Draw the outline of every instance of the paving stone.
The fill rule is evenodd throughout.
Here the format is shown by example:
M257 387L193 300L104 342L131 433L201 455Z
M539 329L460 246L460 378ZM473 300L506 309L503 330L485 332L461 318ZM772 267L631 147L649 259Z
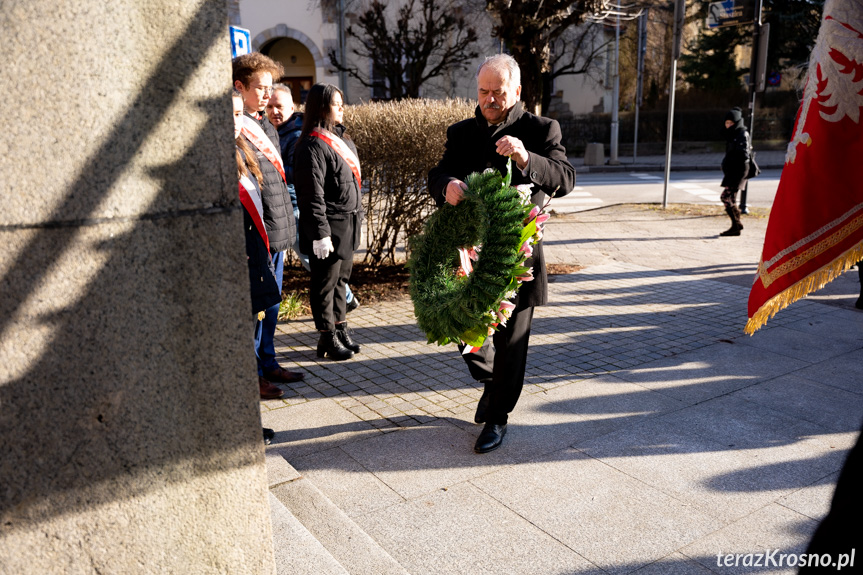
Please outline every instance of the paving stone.
M863 417L863 394L857 394L835 387L818 383L792 375L787 375L780 378L752 386L739 392L740 396L800 420L815 423L825 428L835 431L858 431Z
M272 428L276 433L271 445L266 449L280 455L290 462L296 457L340 445L346 442L356 441L368 435L376 433L374 427L356 417L331 399L325 399L270 411L262 415L262 424L266 427Z
M754 566L756 559L755 554L769 554L775 550L779 552L773 556L778 563L778 554L799 554L805 551L806 543L817 526L817 522L778 504L771 504L743 518L682 548L680 552L715 572L724 575L750 574L762 571ZM772 566L766 572L784 575L793 575L797 573L796 567ZM735 556L731 566L727 566L725 556L730 554L742 556L738 561ZM748 554L752 554L749 565L745 565ZM719 561L722 556L722 565L718 565ZM762 564L768 559L762 558Z
M403 501L402 497L377 478L343 450L337 447L293 459L293 466L327 496L332 502L349 516L353 517L381 509Z
M708 535L721 526L719 521L605 464L572 449L552 453L537 461L505 469L482 477L471 482L490 496L546 532L589 561L609 573L627 573L661 559L692 540Z
M344 451L397 493L407 499L415 498L472 478L486 474L513 460L502 449L481 457L473 452L474 436L447 422L437 421L417 427L400 429L396 432L343 446Z
M591 572L594 565L500 503L469 484L460 484L444 490L439 489L410 501L355 518L358 524L383 546L408 572L441 575L520 573L574 573Z
M829 510L839 472L822 477L812 484L791 493L781 498L777 502L781 505L815 520L819 521L824 518Z
M821 442L806 439L779 447L768 440L761 446L731 446L699 433L687 422L680 421L677 416L682 412L671 413L577 445L577 449L632 477L637 479L718 520L723 524L736 520L836 470L842 461L841 453L832 451Z

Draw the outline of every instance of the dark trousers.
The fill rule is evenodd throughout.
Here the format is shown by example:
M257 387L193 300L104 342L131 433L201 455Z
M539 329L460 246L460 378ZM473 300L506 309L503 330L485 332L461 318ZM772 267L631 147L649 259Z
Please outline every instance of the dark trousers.
M477 352L462 355L473 378L478 381L492 379L487 384L490 402L486 418L488 422L501 424L506 423L508 414L514 409L523 387L531 326L534 308L528 308L514 311L504 327L495 332L491 340L487 339Z
M275 371L279 366L276 357L274 346L274 336L278 320L280 304L275 304L265 310L264 320L256 321L255 328L255 350L259 376ZM280 291L283 283L284 259L284 252L278 252L272 255L277 283Z
M352 259L339 259L334 253L322 261L313 255L309 257L310 271L310 304L316 328L321 331L335 331L335 324L344 322L346 317L346 286L350 277L353 263Z
M736 207L736 197L738 190L736 189L724 188L721 194L720 198L726 209L730 209Z

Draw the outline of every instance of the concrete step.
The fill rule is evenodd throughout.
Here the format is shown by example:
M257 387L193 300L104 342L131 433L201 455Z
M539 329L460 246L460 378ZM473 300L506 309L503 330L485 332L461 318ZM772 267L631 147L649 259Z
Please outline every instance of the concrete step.
M274 550L276 569L276 575L351 575L305 527L291 513L273 494L269 493L273 531Z
M271 509L276 575L351 575L283 504L271 491L268 495ZM269 489L300 479L301 475L280 456L268 453L266 459Z
M286 461L278 455L267 453L267 465L271 493L304 527L350 575L410 575L407 571L399 564L376 542L314 485L300 474ZM280 541L275 545L290 545L289 541ZM279 551L277 547L276 554L278 561Z

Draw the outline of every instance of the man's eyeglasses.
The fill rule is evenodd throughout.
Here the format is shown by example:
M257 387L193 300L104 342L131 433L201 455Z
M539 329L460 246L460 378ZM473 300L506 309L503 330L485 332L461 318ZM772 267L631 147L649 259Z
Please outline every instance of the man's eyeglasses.
M256 88L256 90L264 92L266 94L272 94L274 90L272 86L260 86Z

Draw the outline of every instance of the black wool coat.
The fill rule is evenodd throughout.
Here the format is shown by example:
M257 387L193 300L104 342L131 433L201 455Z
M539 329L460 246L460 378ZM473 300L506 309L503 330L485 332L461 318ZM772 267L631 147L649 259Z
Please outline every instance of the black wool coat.
M292 246L296 237L296 223L294 218L292 205L286 184L278 170L262 152L261 152L249 141L250 148L255 152L255 156L262 174L261 190L264 215L263 219L269 240L271 253L284 252ZM278 135L275 128L265 116L260 120L256 120L273 143L276 150L280 150ZM255 118L246 112L249 117Z
M448 128L444 156L428 176L428 189L439 207L445 203L446 186L454 179L463 181L471 173L493 168L505 174L507 158L496 153L496 141L507 135L520 139L529 153L528 173L524 176L513 161L512 185L532 184L532 202L541 208L549 197L562 197L573 190L576 176L575 169L567 158L565 149L561 143L561 130L557 121L527 113L519 101L510 111L505 121L494 127L490 127L477 106L474 117L457 123ZM547 276L541 240L534 246L533 257L525 264L533 266L534 280L522 283L515 303L518 310L546 304L548 299Z

